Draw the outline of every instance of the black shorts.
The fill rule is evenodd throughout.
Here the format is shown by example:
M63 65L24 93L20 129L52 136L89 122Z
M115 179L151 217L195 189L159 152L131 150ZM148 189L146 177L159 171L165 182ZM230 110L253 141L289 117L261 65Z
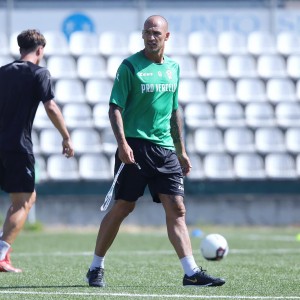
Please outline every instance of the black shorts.
M146 140L134 138L127 138L127 141L133 151L136 162L140 165L141 169L140 169L134 164L126 164L119 175L115 188L115 199L117 200L122 199L128 201L136 201L139 197L143 196L146 186L148 187L154 202L161 203L158 194L175 195L184 196L183 176L181 167L175 151L164 148ZM121 162L118 156L118 149L115 156L115 175L118 170Z
M19 193L23 192L27 193L31 193L34 191L35 183L35 169L34 167L35 163L34 154L20 153L0 151L0 185L1 189L8 193Z

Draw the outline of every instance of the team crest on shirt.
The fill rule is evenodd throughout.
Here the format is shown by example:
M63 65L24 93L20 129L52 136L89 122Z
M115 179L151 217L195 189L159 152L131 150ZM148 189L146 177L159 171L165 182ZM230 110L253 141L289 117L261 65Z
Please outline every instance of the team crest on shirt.
M162 77L162 72L160 71L158 71L158 76L161 77Z
M167 70L166 73L169 79L172 80L172 71L171 70Z

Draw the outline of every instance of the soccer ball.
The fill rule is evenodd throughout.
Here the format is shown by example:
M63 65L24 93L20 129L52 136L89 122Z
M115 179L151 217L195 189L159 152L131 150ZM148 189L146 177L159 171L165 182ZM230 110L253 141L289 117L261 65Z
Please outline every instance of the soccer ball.
M229 249L228 244L226 240L222 235L218 234L210 234L206 236L205 236L200 245L201 252L204 258L208 260L218 261L224 258L228 253Z

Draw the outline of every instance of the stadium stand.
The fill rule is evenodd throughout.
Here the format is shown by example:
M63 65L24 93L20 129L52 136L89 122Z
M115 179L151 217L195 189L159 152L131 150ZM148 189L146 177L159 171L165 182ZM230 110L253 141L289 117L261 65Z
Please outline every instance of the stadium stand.
M246 35L236 31L225 31L217 33L196 30L184 35L175 31L167 44L166 52L178 62L181 68L181 79L178 95L184 114L187 147L195 165L191 179L216 178L232 179L275 178L280 177L278 172L282 172L284 178L300 177L300 160L297 156L300 149L300 46L299 36L292 32L282 31L275 34L263 31L255 31ZM77 145L75 150L79 154L75 159L77 166L73 168L69 178L91 180L94 174L95 178L112 176L110 162L116 149L116 144L108 118L108 101L113 82L118 66L126 56L140 50L143 46L141 31L136 30L123 35L119 32L104 31L99 34L77 31L70 35L69 40L61 32L51 31L44 32L48 43L45 49L45 59L41 64L48 67L54 80L56 100L60 104L67 123L71 130ZM51 180L62 175L53 175L53 166L58 142L51 134L53 127L41 105L37 111L34 126L33 138L35 146L34 150L41 162L44 174L39 177L43 180ZM15 42L17 33L13 32L9 38L0 31L0 66L8 63L20 54ZM105 157L87 157L79 164L83 155L89 152L104 155L109 163L110 175L101 175L96 169L89 174L83 174L81 165L88 166L94 158L101 162ZM97 134L97 146L84 143L88 137L92 142ZM279 169L274 171L269 165L273 165ZM280 169L284 163L288 169ZM216 176L217 170L224 170ZM215 169L210 173L207 168ZM225 160L222 165L221 158Z

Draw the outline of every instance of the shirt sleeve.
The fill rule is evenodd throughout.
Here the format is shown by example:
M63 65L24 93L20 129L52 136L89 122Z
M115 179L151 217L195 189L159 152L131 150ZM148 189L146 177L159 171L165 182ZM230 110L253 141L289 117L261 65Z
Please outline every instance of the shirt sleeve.
M180 82L179 77L180 79L180 69L178 64L177 67L177 86L173 96L173 111L177 110L179 105L178 102L178 91Z
M129 69L127 65L123 62L119 67L117 71L112 90L109 103L115 104L121 108L125 108L129 93L130 93L132 82L132 78L133 74L132 73Z
M50 72L45 68L40 68L36 75L37 83L36 94L38 101L42 101L44 103L54 98L54 92L52 87L51 78Z

